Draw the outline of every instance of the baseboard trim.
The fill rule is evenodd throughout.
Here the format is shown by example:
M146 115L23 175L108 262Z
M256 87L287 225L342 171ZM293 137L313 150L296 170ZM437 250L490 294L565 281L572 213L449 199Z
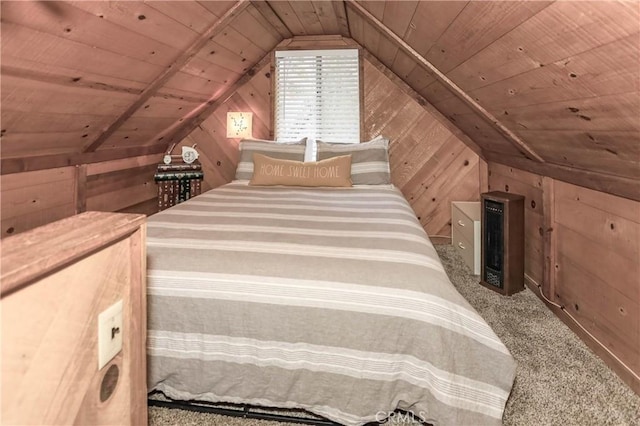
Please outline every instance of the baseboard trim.
M538 283L525 273L525 283L530 290L566 325L600 358L604 361L606 365L614 371L620 378L624 382L630 387L633 392L640 396L640 379L636 376L624 365L610 353L609 349L596 340L589 334L564 310L548 302L542 294Z

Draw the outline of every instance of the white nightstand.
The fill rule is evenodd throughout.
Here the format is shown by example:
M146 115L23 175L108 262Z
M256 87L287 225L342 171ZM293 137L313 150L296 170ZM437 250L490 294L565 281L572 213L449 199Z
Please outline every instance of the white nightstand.
M481 230L480 225L481 217L480 202L469 202L457 201L452 203L452 222L451 226L452 238L452 244L462 257L471 270L474 275L479 275L481 270L480 254L481 250Z

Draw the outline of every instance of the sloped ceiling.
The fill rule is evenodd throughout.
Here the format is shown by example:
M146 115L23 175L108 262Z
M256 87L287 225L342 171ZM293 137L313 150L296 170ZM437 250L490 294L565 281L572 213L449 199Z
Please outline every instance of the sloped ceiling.
M453 122L479 146L486 160L499 162L631 198L640 200L640 11L637 2L547 2L353 1L341 2L311 1L90 2L2 1L2 173L166 151L168 145L184 137L270 58L268 54L284 39L294 36L339 35L353 38Z

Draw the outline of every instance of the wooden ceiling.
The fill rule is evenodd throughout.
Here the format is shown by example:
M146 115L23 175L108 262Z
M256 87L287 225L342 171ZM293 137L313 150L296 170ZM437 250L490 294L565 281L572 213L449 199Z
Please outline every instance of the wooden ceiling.
M295 36L338 35L353 38L453 122L481 148L483 158L631 198L640 200L640 11L638 2L494 1L332 1L199 1L101 2L1 1L2 63L2 174L166 151L168 144L185 136L270 58L268 54L284 39Z

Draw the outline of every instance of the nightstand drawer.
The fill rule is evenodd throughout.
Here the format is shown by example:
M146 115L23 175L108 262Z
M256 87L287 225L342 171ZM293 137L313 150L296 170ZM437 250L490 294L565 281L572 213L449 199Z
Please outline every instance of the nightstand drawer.
M451 223L452 230L457 230L461 234L468 240L473 240L474 236L474 221L466 214L460 209L455 206L452 209L452 225Z
M452 244L457 251L459 253L474 275L480 275L480 262L479 255L481 249L474 244L473 240L469 241L455 228L452 233Z
M460 233L453 230L451 243L460 255L471 271L475 275L480 275L480 248L475 245L474 243L468 240Z
M481 234L480 229L480 202L457 201L452 203L452 222L451 226L452 234L452 244L461 255L471 270L474 275L479 275L481 267L480 262L480 255L481 247L480 238Z

